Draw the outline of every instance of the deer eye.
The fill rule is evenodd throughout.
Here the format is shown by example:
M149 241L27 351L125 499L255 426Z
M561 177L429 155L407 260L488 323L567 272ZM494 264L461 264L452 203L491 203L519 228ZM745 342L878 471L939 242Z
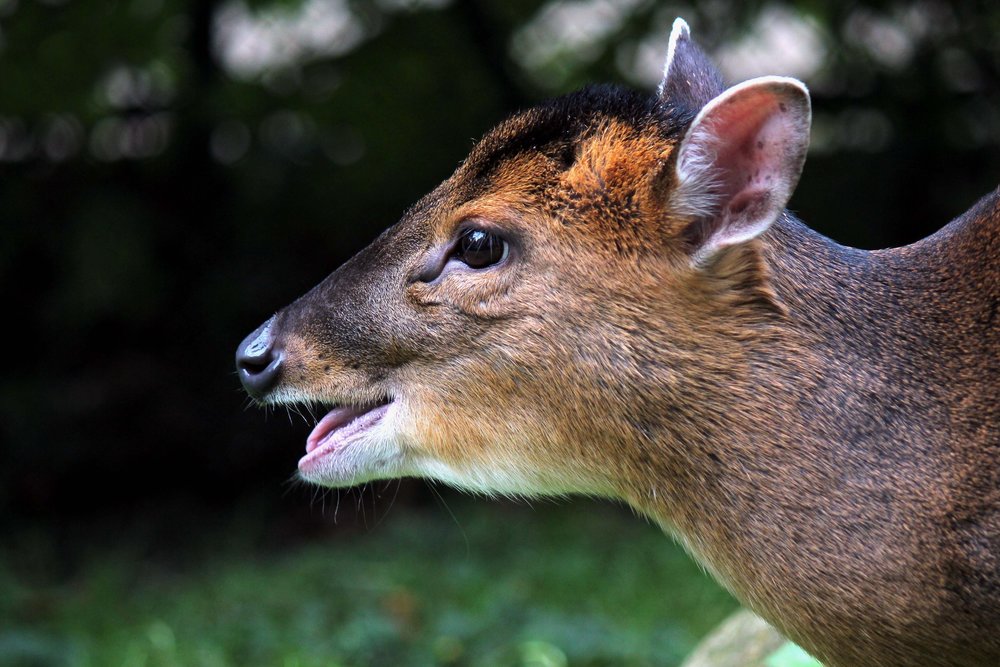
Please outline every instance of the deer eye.
M459 239L452 256L473 269L482 269L496 264L504 260L509 254L509 243L496 234L477 228L467 228L461 232Z

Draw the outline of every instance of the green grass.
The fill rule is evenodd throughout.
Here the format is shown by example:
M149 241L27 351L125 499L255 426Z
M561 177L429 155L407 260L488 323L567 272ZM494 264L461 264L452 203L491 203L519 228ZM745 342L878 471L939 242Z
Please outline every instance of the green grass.
M452 504L453 519L445 509L394 510L376 527L285 549L247 550L237 540L218 535L207 554L172 565L131 556L127 544L92 554L71 576L58 578L24 565L38 546L6 545L0 552L0 665L127 667L214 666L455 665L674 665L706 632L737 605L656 528L618 508L580 500L534 508L469 499Z

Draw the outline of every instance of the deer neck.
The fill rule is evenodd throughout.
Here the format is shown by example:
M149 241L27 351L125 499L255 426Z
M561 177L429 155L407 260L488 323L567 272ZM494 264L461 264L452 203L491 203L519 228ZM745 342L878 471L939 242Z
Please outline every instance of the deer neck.
M786 215L764 237L761 248L774 297L784 311L768 326L758 326L744 336L723 335L730 349L718 355L727 360L724 372L709 358L701 382L660 425L661 438L648 446L671 451L669 456L643 456L629 487L629 500L672 532L735 594L792 637L805 643L816 623L845 629L844 641L870 614L911 604L906 594L890 582L917 573L921 520L934 512L924 488L932 481L938 436L925 428L942 408L929 389L912 381L920 372L895 346L895 331L906 324L872 301L869 286L878 258L871 253L839 246ZM822 647L805 645L820 655L831 655Z

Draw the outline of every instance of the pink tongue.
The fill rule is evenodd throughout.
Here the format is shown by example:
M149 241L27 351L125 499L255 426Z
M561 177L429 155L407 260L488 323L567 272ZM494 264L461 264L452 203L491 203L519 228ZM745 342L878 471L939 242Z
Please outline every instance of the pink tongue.
M370 411L372 407L342 406L333 409L319 421L307 438L306 449L307 454L318 447L330 436L340 428L348 424L361 415Z

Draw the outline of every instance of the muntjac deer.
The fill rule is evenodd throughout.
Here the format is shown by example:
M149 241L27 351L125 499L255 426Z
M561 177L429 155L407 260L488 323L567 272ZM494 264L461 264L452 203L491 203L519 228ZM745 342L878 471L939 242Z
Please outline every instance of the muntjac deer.
M828 665L1000 665L1000 192L992 193L938 233L909 247L871 252L843 247L810 230L784 210L805 160L811 117L808 90L793 78L762 77L728 88L680 19L674 24L662 83L653 97L612 87L591 87L515 115L484 136L457 171L372 244L245 339L236 356L245 388L262 403L319 403L331 408L308 437L299 475L316 485L341 486L400 476L424 476L476 491L527 495L577 492L621 499L660 523L745 604Z

